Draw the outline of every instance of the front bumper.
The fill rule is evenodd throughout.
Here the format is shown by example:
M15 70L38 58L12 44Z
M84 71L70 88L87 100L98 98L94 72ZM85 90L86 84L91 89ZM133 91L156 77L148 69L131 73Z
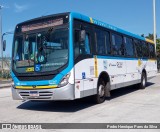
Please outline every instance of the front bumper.
M15 100L47 100L45 101L50 100L74 100L75 96L74 98L74 85L68 84L66 86L59 88L47 89L27 90L16 89L12 87L12 98ZM38 93L40 95L34 97L30 95L30 91L34 91Z

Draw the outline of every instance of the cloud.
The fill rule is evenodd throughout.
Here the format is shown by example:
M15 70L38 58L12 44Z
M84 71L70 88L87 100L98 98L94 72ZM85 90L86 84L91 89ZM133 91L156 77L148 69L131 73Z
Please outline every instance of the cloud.
M28 5L19 5L16 3L14 4L15 12L19 13L22 12L23 12L23 11L28 9Z

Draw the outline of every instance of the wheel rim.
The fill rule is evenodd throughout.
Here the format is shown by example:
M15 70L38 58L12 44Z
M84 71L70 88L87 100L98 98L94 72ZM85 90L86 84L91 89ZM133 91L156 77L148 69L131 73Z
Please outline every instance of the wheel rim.
M105 94L104 88L103 84L102 86L101 84L99 87L99 94L100 98L104 97L104 92Z
M142 82L143 86L145 86L146 82L146 81L144 76Z

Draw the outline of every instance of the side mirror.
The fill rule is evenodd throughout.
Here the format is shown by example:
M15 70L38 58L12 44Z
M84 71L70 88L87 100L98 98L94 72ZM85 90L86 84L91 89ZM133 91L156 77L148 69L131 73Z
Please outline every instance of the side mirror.
M6 49L6 40L4 40L3 43L3 51L7 50Z
M79 39L81 42L85 41L86 33L86 31L85 30L81 30L80 32L80 36Z

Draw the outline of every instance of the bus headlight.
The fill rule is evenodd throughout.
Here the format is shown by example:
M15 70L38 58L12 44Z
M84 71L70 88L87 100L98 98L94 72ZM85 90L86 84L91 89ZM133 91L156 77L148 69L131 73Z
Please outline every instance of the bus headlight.
M11 87L15 88L15 85L13 80L12 79L11 86Z
M67 74L67 75L63 77L59 85L59 87L62 87L68 84L69 76L70 78L70 73Z

